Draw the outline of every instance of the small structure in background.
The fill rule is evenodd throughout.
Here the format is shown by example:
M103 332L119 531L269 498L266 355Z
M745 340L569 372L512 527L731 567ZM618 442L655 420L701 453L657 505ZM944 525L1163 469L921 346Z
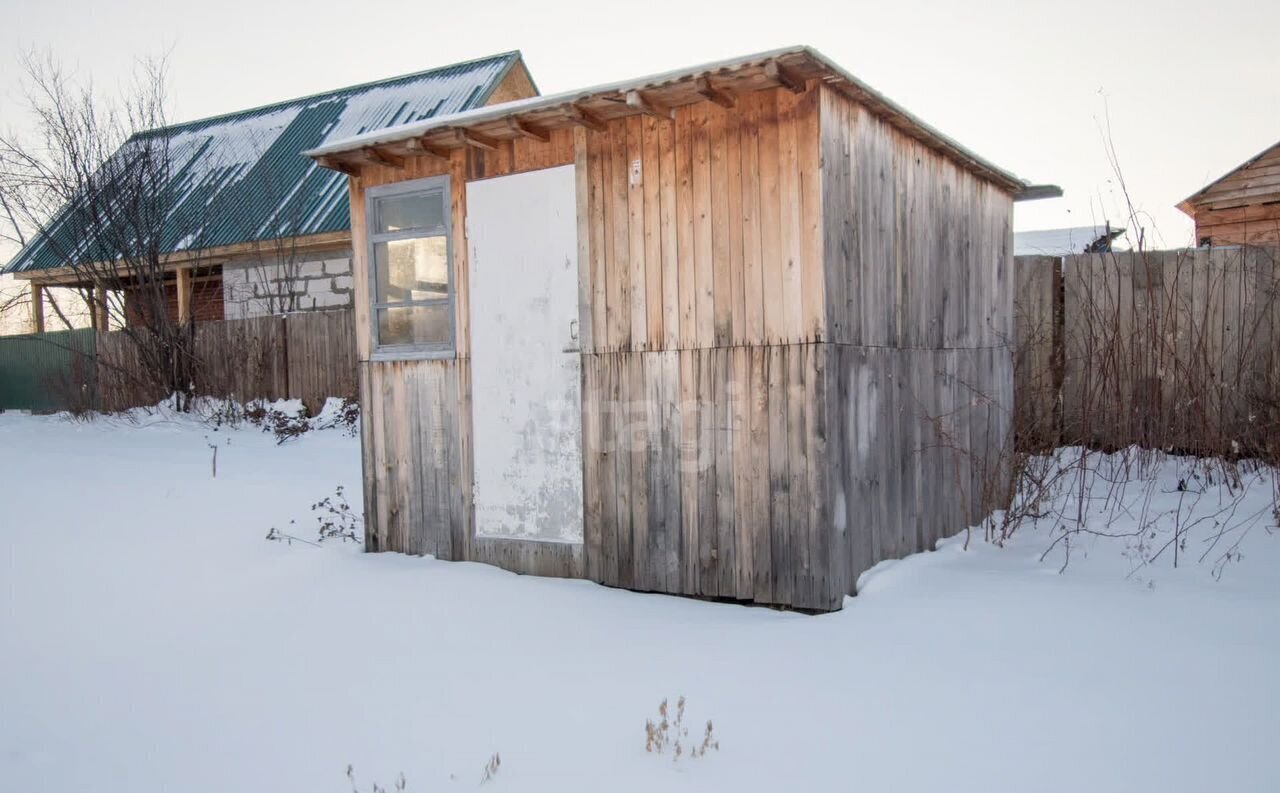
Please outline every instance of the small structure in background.
M1196 227L1195 238L1198 246L1280 245L1280 142L1277 142L1181 202L1176 206L1193 219Z
M174 195L165 205L172 208L160 245L165 258L167 310L176 321L236 319L307 310L352 307L350 215L345 176L316 167L300 153L332 139L535 95L537 91L518 51L502 54L142 133L130 140L166 136L165 181ZM112 288L85 282L86 272L68 263L68 253L82 248L64 210L1 271L30 282L33 332L44 332L44 289L70 286L89 296L94 327L106 330ZM127 324L142 324L143 314L125 283L122 318Z
M1014 256L1050 256L1059 257L1084 253L1103 253L1112 251L1114 242L1125 234L1125 229L1111 226L1109 222L1103 225L1037 230L1014 233Z
M367 548L486 562L524 573L586 578L618 587L820 610L838 609L871 565L931 548L1004 503L998 485L1012 402L1012 202L1062 194L1056 187L1031 185L973 154L809 48L800 47L420 121L331 143L309 152L320 164L350 175Z

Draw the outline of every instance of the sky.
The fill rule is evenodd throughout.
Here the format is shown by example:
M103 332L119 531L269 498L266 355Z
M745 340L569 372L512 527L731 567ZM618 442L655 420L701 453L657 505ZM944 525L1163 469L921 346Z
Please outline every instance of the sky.
M642 2L435 2L388 0L362 4L321 0L300 3L236 0L194 3L177 0L0 0L0 124L11 125L23 115L17 53L30 48L48 50L105 89L123 85L137 57L169 50L175 120L190 120L514 49L521 49L542 93L552 93L795 44L810 44L921 118L995 164L1035 182L1059 184L1065 197L1017 205L1016 230L1101 223L1132 225L1115 166L1119 168L1150 247L1178 247L1192 242L1192 224L1174 205L1210 181L1280 139L1280 3L1258 0L1098 2L986 2L955 4L917 0L756 3L649 0Z

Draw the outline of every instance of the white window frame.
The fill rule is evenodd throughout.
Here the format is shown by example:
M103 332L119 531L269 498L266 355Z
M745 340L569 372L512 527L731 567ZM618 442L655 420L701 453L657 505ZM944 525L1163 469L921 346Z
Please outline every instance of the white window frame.
M372 346L371 360L443 359L456 357L456 312L450 176L440 175L368 188L365 197L365 212L367 271L370 310L369 317ZM388 302L378 302L376 244L401 240L441 237L445 237L446 259L446 297L423 300ZM410 344L382 344L379 338L379 310L387 308L403 308L446 305L448 317L448 338L442 342ZM443 226L435 229L421 228L395 232L378 233L377 201L384 198L438 192L442 195Z

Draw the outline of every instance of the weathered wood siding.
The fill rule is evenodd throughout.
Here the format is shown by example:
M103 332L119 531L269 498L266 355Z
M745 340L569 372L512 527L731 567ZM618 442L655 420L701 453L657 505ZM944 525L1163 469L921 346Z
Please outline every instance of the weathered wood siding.
M441 559L482 561L527 574L580 577L583 569L581 545L475 538L474 532L470 339L470 296L467 282L466 189L467 181L574 163L576 131L556 130L548 143L530 139L503 142L496 151L459 150L448 160L426 156L407 159L404 168L368 167L358 179L349 179L352 216L357 349L362 413L366 538L369 549L434 555ZM453 272L455 291L456 358L445 360L372 361L364 191L375 185L445 174L450 174Z
M667 350L820 341L824 333L818 97L817 86L800 95L778 89L742 94L733 110L707 102L676 108L673 122L638 115L608 123L605 132L586 134L592 352Z
M1268 196L1270 202L1221 209L1201 208L1195 211L1196 239L1199 243L1215 246L1246 245L1260 246L1267 245L1280 245L1280 186Z
M1280 143L1206 188L1181 206L1192 214L1196 225L1196 239L1199 245L1225 246L1232 245L1280 245Z
M1001 467L1009 431L1009 408L1013 399L1012 359L1007 350L997 348L961 349L899 349L832 344L828 378L833 382L828 466L835 474L831 571L837 591L854 594L859 575L881 561L932 549L938 540L974 526L1003 500Z
M831 485L833 540L838 547L829 563L833 592L853 594L859 574L880 561L932 548L936 541L971 526L1002 497L990 488L1008 437L1013 399L1012 196L894 128L833 89L821 93L822 194L827 326L832 349L828 356L828 467L838 473Z
M1012 198L1007 192L981 179L885 123L832 89L824 89L822 96L822 137L824 230L830 339L837 343L865 346L943 349L988 347L1007 344L1012 335Z
M825 443L830 383L826 373L827 345L810 343L673 350L654 353L601 353L584 356L587 575L594 580L629 588L825 609L838 605L829 583L830 504Z

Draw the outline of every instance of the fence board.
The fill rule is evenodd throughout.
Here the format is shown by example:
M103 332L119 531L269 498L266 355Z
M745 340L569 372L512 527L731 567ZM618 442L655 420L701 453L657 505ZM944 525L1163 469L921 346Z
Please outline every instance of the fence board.
M351 310L290 314L285 323L287 344L286 349L287 391L291 397L301 399L313 413L319 410L328 396L355 398L357 390L354 316Z

